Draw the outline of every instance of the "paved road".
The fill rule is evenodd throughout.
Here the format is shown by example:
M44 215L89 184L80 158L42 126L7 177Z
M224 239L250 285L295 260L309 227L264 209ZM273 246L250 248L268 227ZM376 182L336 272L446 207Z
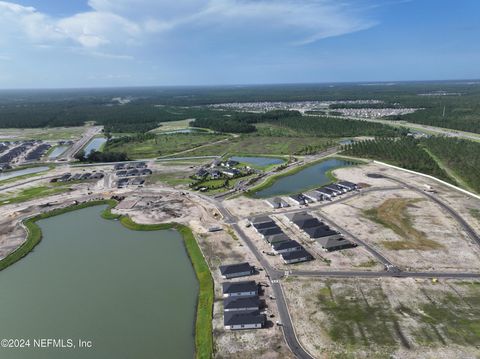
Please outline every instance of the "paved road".
M411 190L421 194L434 202L447 212L460 224L463 229L476 244L480 246L480 235L476 233L474 229L457 213L457 211L442 201L435 195L427 192L411 185L399 179L388 176L383 175L383 177L398 183Z
M92 127L88 127L81 139L76 142L70 147L60 156L59 156L57 160L69 161L73 159L74 155L90 142L96 135L100 134L103 128L102 126L94 126Z
M327 116L308 114L304 114L304 116L317 117L329 117L334 118L356 120L365 121L383 124L395 127L401 127L419 131L421 132L423 131L430 132L450 137L455 137L467 139L469 140L480 141L480 134L438 127L403 121L397 121L387 120L379 118L368 118L349 116L343 116L325 115Z
M376 278L387 277L410 278L437 278L460 279L480 279L480 273L452 272L407 272L401 271L396 273L387 271L297 271L293 270L288 273L289 276L314 277L326 277L349 278Z
M284 335L287 344L295 356L302 359L309 359L313 358L302 346L297 338L280 281L286 274L291 276L306 277L364 278L437 278L460 279L480 279L480 273L450 272L404 272L394 267L391 262L380 253L370 246L343 229L341 230L351 237L358 243L362 245L381 262L385 265L393 266L393 271L297 271L293 270L286 273L271 266L267 260L252 241L238 224L238 219L227 210L220 201L210 198L210 202L216 206L226 222L231 225L241 239L255 256L271 280L271 286L275 296ZM429 198L439 205L457 220L468 234L480 245L480 238L458 213L446 204L436 197L404 182L395 178L387 177L404 187L420 193ZM330 202L315 206L315 209L341 202L366 192L385 190L394 190L400 188L397 186L383 188L370 188ZM307 208L291 209L287 212L305 211ZM277 213L273 211L264 215Z

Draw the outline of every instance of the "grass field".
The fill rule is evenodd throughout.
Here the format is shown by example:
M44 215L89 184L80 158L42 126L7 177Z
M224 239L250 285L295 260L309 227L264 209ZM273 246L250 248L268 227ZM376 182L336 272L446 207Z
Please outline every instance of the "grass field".
M154 158L183 151L225 139L229 137L228 135L196 133L194 134L174 134L157 136L153 139L146 140L141 142L137 141L119 144L110 144L106 146L105 150L115 152L126 152L129 158L134 159ZM216 149L216 146L212 146L212 151L215 155L219 153ZM192 152L188 152L188 156L192 156Z
M0 205L3 205L16 203L20 203L35 199L62 193L67 192L71 189L64 186L57 186L53 185L51 186L42 186L25 189L19 192L12 195L0 196Z
M85 127L54 127L50 128L21 129L0 129L0 141L33 140L43 140L50 141L67 140L76 139L80 138L85 131Z
M328 358L389 358L397 350L401 348L408 350L414 355L414 350L422 348L447 348L452 345L469 348L477 347L480 343L480 282L443 282L437 285L428 281L420 283L403 283L399 281L382 282L375 280L326 280L322 283L314 285L315 290L306 289L309 295L305 300L307 305L306 312L301 316L312 320L310 330L318 331L320 336L327 335L331 342L330 350L325 348L318 348ZM433 354L429 357L442 357ZM398 353L393 357L402 357ZM420 354L416 357L424 357Z
M385 227L390 229L403 239L400 241L383 241L382 243L387 249L396 250L414 249L419 250L424 250L437 249L443 247L439 243L427 238L424 232L419 231L413 227L412 220L408 212L408 208L421 200L419 199L410 199L397 198L393 199L388 199L378 207L363 211L365 217Z
M189 152L189 155L193 156L216 155L227 153L233 155L292 155L304 149L307 145L316 146L323 148L327 148L331 140L318 137L292 137L244 135L234 138L229 141L209 147L205 147Z

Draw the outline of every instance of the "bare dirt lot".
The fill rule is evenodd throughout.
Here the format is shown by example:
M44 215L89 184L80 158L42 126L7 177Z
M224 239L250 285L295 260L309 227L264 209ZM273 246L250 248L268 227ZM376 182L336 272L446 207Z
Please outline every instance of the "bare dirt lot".
M468 358L477 358L480 354L480 313L479 308L480 282L469 282L445 281L434 283L428 280L398 279L345 279L341 280L319 279L314 281L290 277L284 284L292 317L299 337L302 343L310 353L319 358Z
M345 228L361 239L373 246L395 264L405 269L417 270L478 271L478 265L480 258L480 249L471 240L454 219L446 213L435 203L418 193L405 189L366 192L348 200L323 207L318 213L323 214L332 219L341 227ZM341 169L334 171L337 176L353 181L369 183L372 187L379 188L391 185L387 179L374 179L364 176L369 172L382 170L375 165L368 165L349 169ZM437 185L439 197L442 190L444 194L442 199L460 208L466 200L464 196L453 193L442 188ZM427 183L418 182L418 176L406 179L412 184L420 188ZM389 169L390 175L402 178L404 172ZM397 205L404 204L396 217L394 213ZM472 206L477 203L474 199L469 201ZM473 225L474 219L465 218Z

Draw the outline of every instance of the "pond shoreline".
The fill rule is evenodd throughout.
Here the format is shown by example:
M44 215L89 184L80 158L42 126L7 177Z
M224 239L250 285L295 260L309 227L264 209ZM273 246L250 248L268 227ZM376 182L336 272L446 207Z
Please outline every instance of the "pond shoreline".
M103 205L109 205L102 213L101 217L107 220L118 220L122 225L128 229L136 231L149 231L166 230L171 229L175 230L182 236L185 248L196 275L199 285L199 291L197 300L195 326L195 358L211 358L213 353L212 321L214 286L210 270L192 232L189 227L175 222L149 225L135 223L130 217L121 215L114 214L110 211L117 205L117 201L112 200L102 200L92 201L52 210L26 219L21 222L27 234L26 240L16 250L0 261L0 271L15 263L24 257L29 253L39 244L42 239L42 232L40 228L36 223L38 221L85 208Z
M262 191L272 186L280 179L287 177L292 176L304 170L330 160L345 161L351 162L354 165L364 163L361 161L352 159L348 159L340 157L333 156L331 157L326 157L309 163L303 164L290 170L272 176L268 178L262 183L254 187L244 194L248 197L256 199L262 199L269 198L277 196L286 196L308 190L316 187L317 186L321 186L321 184L316 185L300 190L291 191L280 195L265 196L258 196L257 193ZM329 180L328 184L332 183L337 180L332 172L337 169L345 166L341 165L340 166L336 166L325 171L325 175Z

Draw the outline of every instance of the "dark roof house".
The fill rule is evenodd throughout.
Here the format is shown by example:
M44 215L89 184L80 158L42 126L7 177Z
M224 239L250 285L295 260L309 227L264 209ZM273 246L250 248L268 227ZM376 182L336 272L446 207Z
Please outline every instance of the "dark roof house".
M251 275L254 274L254 267L249 264L250 263L245 262L243 263L234 264L228 265L223 265L219 267L221 274L223 278L232 278Z
M231 312L224 312L224 328L234 330L245 329L256 329L261 328L265 325L266 321L266 316L258 311L235 311Z
M233 311L249 311L258 310L260 307L260 301L258 295L253 297L238 297L226 298L223 300L224 308L224 312Z
M223 297L244 296L242 297L254 296L258 296L258 284L254 281L244 281L240 282L228 282L222 283Z
M288 264L297 263L312 260L313 258L310 253L309 253L304 249L300 249L302 250L293 251L282 253L281 254L282 257L285 263Z

